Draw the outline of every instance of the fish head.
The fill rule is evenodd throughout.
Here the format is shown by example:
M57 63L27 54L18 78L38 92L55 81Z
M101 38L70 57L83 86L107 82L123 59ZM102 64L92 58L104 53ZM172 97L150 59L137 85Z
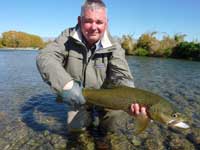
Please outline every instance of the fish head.
M159 122L167 125L171 127L176 127L185 129L189 128L189 125L186 123L185 122L189 119L187 119L188 117L183 113L182 113L175 108L174 109L171 105L167 110L167 105L164 106L166 107L161 107L157 108L159 107L154 108L150 111L150 115L152 119Z
M186 123L184 123L188 120L186 116L187 115L182 114L184 113L177 112L173 112L170 117L167 123L168 126L172 127L176 127L185 129L189 128L189 125Z

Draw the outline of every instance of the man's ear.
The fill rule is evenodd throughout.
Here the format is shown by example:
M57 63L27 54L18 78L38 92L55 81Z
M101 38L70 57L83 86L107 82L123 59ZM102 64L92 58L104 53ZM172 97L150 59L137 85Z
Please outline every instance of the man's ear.
M80 27L81 23L81 16L78 16L78 24Z

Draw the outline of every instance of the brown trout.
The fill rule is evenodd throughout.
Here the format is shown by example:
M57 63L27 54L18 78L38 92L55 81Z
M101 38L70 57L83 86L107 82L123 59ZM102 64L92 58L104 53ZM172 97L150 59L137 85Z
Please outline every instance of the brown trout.
M130 108L131 104L136 103L137 103L141 106L146 106L147 110L148 117L140 116L137 117L139 121L138 126L140 126L137 132L139 133L140 132L144 130L147 126L150 119L167 125L182 128L190 128L188 127L190 126L183 122L186 121L186 117L177 110L169 101L158 95L151 92L136 88L134 88L121 86L119 87L115 87L107 89L83 89L83 94L87 102L88 103L95 104L95 105L104 107L109 109L118 110L123 110L128 113L130 112Z

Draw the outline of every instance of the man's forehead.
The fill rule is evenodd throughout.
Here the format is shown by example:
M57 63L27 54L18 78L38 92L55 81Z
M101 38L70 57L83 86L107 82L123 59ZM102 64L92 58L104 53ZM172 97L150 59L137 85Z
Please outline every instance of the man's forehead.
M105 17L106 18L107 17L106 10L103 8L93 9L95 8L88 8L84 10L84 12L83 16L85 17L94 15L99 16Z

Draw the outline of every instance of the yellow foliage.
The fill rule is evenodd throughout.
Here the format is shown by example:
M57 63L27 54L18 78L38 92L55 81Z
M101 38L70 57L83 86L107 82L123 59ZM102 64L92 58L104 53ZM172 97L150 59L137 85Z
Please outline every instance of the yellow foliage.
M0 39L0 48L4 47L3 46L2 43L2 39Z
M156 32L152 32L150 33L146 33L142 34L138 40L138 42L137 46L145 49L148 50L151 55L155 53L155 52L159 50L160 44L159 40L157 40L154 36L155 33L156 35Z
M7 31L9 32L4 32L2 35L2 44L6 47L15 47L13 48L21 47L25 47L42 48L44 46L44 42L43 41L39 36L33 35L23 32L11 31Z
M128 35L124 35L122 38L122 40L121 45L123 49L125 49L126 54L130 55L134 54L134 50L136 46L136 44L135 44L133 39L132 36Z

